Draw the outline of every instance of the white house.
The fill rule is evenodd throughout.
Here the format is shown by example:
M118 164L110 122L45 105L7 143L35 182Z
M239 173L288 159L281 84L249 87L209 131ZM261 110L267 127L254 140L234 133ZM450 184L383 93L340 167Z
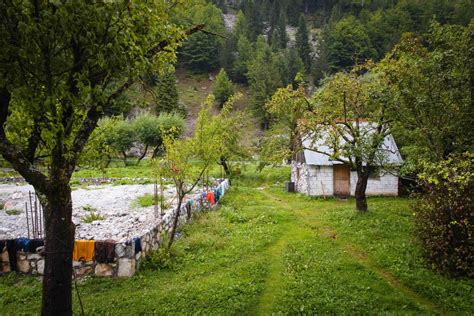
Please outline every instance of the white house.
M306 149L292 163L291 181L295 183L295 191L311 196L354 196L357 180L357 175L356 171L350 169L349 165L339 161L330 159L331 152L330 149L324 142L323 138L316 140L307 139L303 140L303 148L317 149L318 152ZM383 170L379 171L375 170L370 172L366 191L366 195L373 195L398 196L398 177ZM385 136L379 150L380 156L383 157L383 165L401 165L403 161L400 154L397 146L392 135ZM382 165L382 160L378 165ZM341 143L345 142L341 139Z

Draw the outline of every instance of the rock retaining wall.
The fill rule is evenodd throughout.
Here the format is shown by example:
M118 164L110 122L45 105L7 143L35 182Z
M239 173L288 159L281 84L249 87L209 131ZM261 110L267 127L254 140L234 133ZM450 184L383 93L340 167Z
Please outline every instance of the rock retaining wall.
M132 277L138 270L140 261L144 259L150 252L158 249L162 244L162 232L169 232L172 225L172 220L179 210L175 209L171 212L166 214L160 219L155 227L139 237L140 241L141 251L136 251L135 246L135 242L132 240L115 244L115 258L113 262L109 263L99 263L95 261L73 261L73 268L75 276L79 277L87 275L94 275L106 277ZM43 276L44 268L44 257L41 250L37 253L32 253L20 251L17 252L17 272L24 274L36 275ZM190 221L189 215L203 210L215 207L219 202L211 206L199 192L185 202L190 204L189 213L184 204L179 211L179 221L180 225ZM0 273L6 273L11 272L8 253L7 250L0 249ZM229 180L224 180L214 189L222 189L221 198L230 185Z

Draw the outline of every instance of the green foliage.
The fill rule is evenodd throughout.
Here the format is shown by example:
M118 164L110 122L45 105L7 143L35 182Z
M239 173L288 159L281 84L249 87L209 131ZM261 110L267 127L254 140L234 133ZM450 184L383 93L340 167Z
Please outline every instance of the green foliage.
M178 104L178 92L176 82L176 78L173 72L167 72L157 77L155 92L156 92L155 101L154 112L158 115L164 112L170 113L173 112L185 112L185 109L179 109Z
M218 68L219 64L219 53L223 43L223 39L217 35L200 32L193 35L187 39L180 52L184 64L191 70L197 72L206 72ZM194 0L187 4L191 7L182 13L183 17L178 17L184 24L205 24L208 31L222 35L225 35L225 28L221 10L214 5L203 0Z
M256 44L255 52L255 56L248 65L248 79L252 100L252 104L255 115L263 125L264 127L268 127L270 118L265 109L265 104L281 84L280 75L277 66L277 56L273 53L263 37L259 37Z
M414 206L417 230L416 235L424 251L425 257L435 268L453 276L474 276L474 246L472 242L474 237L474 200L474 153L466 153L461 155L450 156L447 160L436 163L425 163L423 172L419 176L425 190L419 197Z
M298 52L299 56L303 62L305 68L308 73L311 71L311 53L312 55L311 48L309 42L309 33L307 27L306 21L303 14L301 15L299 20L298 29L296 35L296 48Z
M468 28L451 25L442 26L434 23L423 41L412 34L406 34L401 41L386 57L380 65L392 97L388 113L394 120L394 131L399 138L404 154L408 157L407 172L412 172L418 168L421 160L439 161L445 159L452 152L462 152L473 146L474 136L473 126L474 120L471 91L471 79L469 69L472 58L470 32Z
M91 213L85 216L81 219L83 223L85 223L89 224L95 221L105 220L105 217L101 215L100 214L95 212L91 212Z
M155 205L163 205L165 209L169 208L171 204L167 203L164 203L165 201L165 197L160 195L157 196L156 201L154 195L148 193L138 197L135 201L132 202L132 205L136 205L140 207L149 207Z
M222 107L224 103L228 101L230 97L234 94L235 90L233 85L229 78L228 77L226 71L222 68L219 73L216 77L213 87L213 93L218 104Z
M131 128L133 129L136 134L137 141L146 146L151 146L155 147L161 145L162 141L161 133L161 127L159 117L152 115L148 113L143 113L135 118L130 124Z
M172 250L166 247L160 247L159 249L150 253L141 264L141 268L145 271L152 271L167 270L171 269L175 266L175 262L172 254ZM163 241L166 242L166 237Z
M12 216L21 214L21 211L17 209L7 209L9 210L5 210L5 213L8 215Z
M237 52L231 74L233 79L238 82L247 82L248 71L250 62L253 57L253 51L254 47L250 41L244 35L240 35L237 42Z
M84 210L88 212L96 212L97 210L97 209L93 207L89 204L86 205L82 207L83 209Z
M137 138L136 132L134 128L130 122L124 120L120 120L115 124L111 133L108 137L107 141L111 146L117 150L117 152L124 153L132 148Z
M330 27L327 42L328 56L328 60L333 71L346 70L357 63L362 63L369 59L376 57L376 52L364 27L355 17L351 16L339 21Z

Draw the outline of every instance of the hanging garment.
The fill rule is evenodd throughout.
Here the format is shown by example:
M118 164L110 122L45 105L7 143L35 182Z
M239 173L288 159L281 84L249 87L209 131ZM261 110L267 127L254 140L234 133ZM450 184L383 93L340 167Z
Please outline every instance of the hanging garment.
M220 195L218 189L215 189L214 192L215 198L215 202L218 203L220 198Z
M6 241L4 240L0 240L0 253L1 253L3 252L6 245Z
M188 200L185 207L186 209L187 215L187 219L190 219L192 215L192 204L193 206L192 200Z
M74 244L73 256L73 260L76 261L93 261L94 259L95 247L95 241L93 240L76 240Z
M135 247L135 254L136 254L142 251L141 239L138 237L134 237L133 240Z
M206 199L211 205L212 207L215 203L215 197L214 192L207 192L206 195Z
M102 241L96 241L95 244L95 261L99 263L109 263L114 262L115 256L115 245L116 245L115 241L111 240L106 240Z
M29 244L29 248L28 251L32 253L35 253L39 247L43 247L44 245L44 240L40 239L31 239Z
M30 248L30 244L31 240L27 238L17 238L16 241L16 250L19 251L28 252Z
M17 271L17 254L16 241L15 239L11 239L6 241L6 245L8 253L9 260L10 266L10 270L13 271Z

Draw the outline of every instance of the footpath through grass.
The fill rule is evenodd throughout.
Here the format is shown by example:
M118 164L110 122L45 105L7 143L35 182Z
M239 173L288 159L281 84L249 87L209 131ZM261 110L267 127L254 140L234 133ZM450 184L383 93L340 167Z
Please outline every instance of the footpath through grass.
M207 314L218 315L241 314L266 315L274 313L289 314L393 314L470 314L474 309L474 280L451 280L426 269L412 240L412 215L409 209L409 200L394 198L371 198L367 214L356 214L353 201L312 199L301 195L284 193L282 189L288 169L278 170L273 169L261 174L250 172L234 183L222 206L218 211L199 215L194 222L183 229L181 237L174 245L170 267L159 270L143 270L134 278L119 280L92 278L80 282L79 287L86 314ZM40 305L40 282L30 277L12 276L0 278L0 314L16 314L20 311L36 313ZM75 312L79 311L76 297Z

